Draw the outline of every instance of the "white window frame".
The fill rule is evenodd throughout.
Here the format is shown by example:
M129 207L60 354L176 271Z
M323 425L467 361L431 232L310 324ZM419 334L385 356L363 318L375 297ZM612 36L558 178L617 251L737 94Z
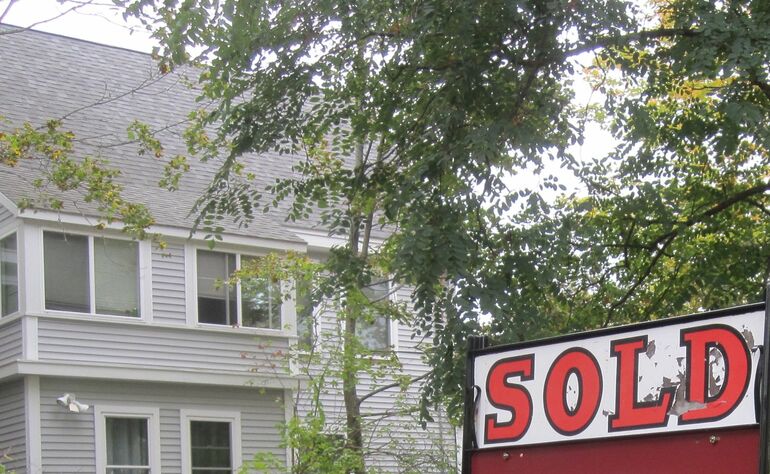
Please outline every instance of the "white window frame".
M39 229L40 242L41 282L42 291L41 297L41 307L45 312L53 314L72 314L110 318L114 318L132 321L152 321L151 285L151 251L149 242L136 240L120 236L106 235L94 235L90 233L79 231L72 231L67 229L43 227ZM88 280L90 312L63 311L46 308L45 271L45 232L86 237L88 242L88 265L89 271ZM120 315L100 313L96 313L96 305L95 288L96 284L94 271L95 259L94 247L95 239L108 239L137 243L137 274L138 278L137 285L138 295L137 308L140 313L136 316Z
M233 255L235 259L236 271L241 269L241 257L258 258L265 255L252 254L225 250L211 250L198 247L194 247L189 254L192 260L190 264L192 270L188 276L188 285L191 297L188 310L194 317L193 323L200 327L211 328L233 328L231 325L200 322L198 311L198 251L217 253L224 255ZM237 328L255 331L284 332L287 325L295 325L296 318L293 298L283 298L289 282L281 281L280 286L282 298L279 314L279 323L276 327L270 328L265 327L243 326L242 321L242 298L240 282L235 285L236 297L236 308ZM296 328L292 328L291 332L296 335Z
M5 319L20 313L22 301L21 278L21 269L22 265L21 258L21 250L19 240L19 235L16 228L12 228L4 231L5 232L0 232L0 240L3 240L15 234L16 242L16 248L17 268L16 272L17 286L17 310L6 315L0 313L0 317ZM0 293L0 308L2 308L2 293Z
M310 330L311 346L316 346L320 341L321 323L321 319L325 310L322 304L311 308L310 320ZM299 284L295 281L290 282L293 291L290 291L292 303L294 307L294 311L295 317L293 326L294 332L299 342L299 305L298 305L300 298L299 290L300 292Z
M182 474L192 474L192 458L190 421L219 422L230 422L231 460L232 471L236 473L242 464L241 412L235 411L203 410L191 409L180 409L180 431Z
M386 320L387 336L386 347L382 349L367 349L374 353L375 355L379 353L386 353L390 351L398 352L398 321L392 319L388 316L385 316ZM394 303L398 301L396 295L398 288L394 288L393 281L387 276L384 280L387 284L388 287L387 292L387 297L384 299L390 303Z
M155 407L133 407L106 405L95 405L94 410L95 436L95 455L97 474L105 474L107 467L106 417L130 418L147 419L148 457L150 469L150 474L161 474L160 431L160 422L159 409Z

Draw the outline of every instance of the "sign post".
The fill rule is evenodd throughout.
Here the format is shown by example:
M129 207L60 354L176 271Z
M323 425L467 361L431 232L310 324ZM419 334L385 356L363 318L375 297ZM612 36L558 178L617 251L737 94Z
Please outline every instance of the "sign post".
M486 340L471 339L466 380L463 474L589 472L593 474L668 472L755 473L767 474L768 416L764 401L769 377L760 377L761 367L767 367L769 351L761 349L760 343L770 348L766 320L770 315L765 304L757 304L511 345L486 347Z
M770 418L768 402L768 393L770 393L770 376L766 376L770 368L770 284L765 289L765 328L761 360L759 372L762 374L761 381L757 395L760 408L760 415L759 426L760 432L759 436L760 442L759 446L760 452L760 463L759 474L770 474L770 466L768 466L769 457L768 455L770 431Z

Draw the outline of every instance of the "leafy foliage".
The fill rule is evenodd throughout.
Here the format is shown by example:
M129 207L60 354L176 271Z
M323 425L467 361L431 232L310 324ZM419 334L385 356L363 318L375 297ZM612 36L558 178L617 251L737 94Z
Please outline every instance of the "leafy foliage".
M466 335L486 330L500 343L753 300L768 277L768 148L770 8L765 0L658 0L639 6L620 1L435 2L231 1L168 2L129 0L128 13L141 14L156 31L167 67L190 62L200 66L202 95L220 105L201 122L219 126L217 140L231 151L201 206L202 213L248 215L266 190L252 189L238 162L245 152L274 152L307 157L296 168L297 176L267 189L275 203L292 198L291 219L317 219L334 233L346 236L348 243L334 254L332 269L349 288L360 287L375 267L413 286L420 330L433 336L434 375L425 392L434 399L450 393L449 409L457 414ZM582 163L570 155L569 146L582 143L582 127L591 118L610 129L618 145L612 153ZM585 191L553 200L545 195L559 188L557 179L544 175L534 184L522 170L542 171L549 156L578 175ZM587 74L604 107L574 107L570 80L579 70L578 57L593 54ZM379 227L386 231L385 243L376 253L369 252L371 232ZM488 316L492 323L482 328L478 315Z
M101 219L99 226L118 221L122 222L124 231L140 239L150 237L146 230L155 222L144 205L124 199L121 194L122 188L115 180L121 172L111 167L105 160L91 156L78 156L75 152L75 137L73 133L62 129L61 121L49 120L43 127L35 127L29 123L0 132L0 163L7 166L14 167L24 160L38 163L40 171L32 184L39 193L17 204L21 209L36 208L62 210L65 204L61 192L76 191L83 202L97 204ZM142 137L136 137L144 143Z
M162 2L138 0L125 2L128 14L139 15L153 28L163 47L159 52L168 66L191 63L201 67L200 85L203 97L219 105L202 123L216 125L220 133L215 140L231 150L208 194L201 199L202 223L211 223L207 216L235 215L248 217L265 190L251 188L238 163L245 152L274 152L307 157L297 165L295 179L278 182L270 191L275 201L292 198L291 220L316 217L333 233L348 236L347 246L336 254L338 277L360 287L372 265L415 287L419 325L426 334L435 334L436 363L443 367L459 358L467 333L478 330L477 311L504 308L494 303L510 284L505 281L488 288L480 273L495 254L492 246L507 226L507 215L522 198L541 204L536 188L520 183L512 191L505 178L529 166L542 169L544 157L566 156L568 146L578 141L568 80L575 67L572 57L608 45L638 41L635 8L623 1L487 2L336 2L324 0L291 1ZM369 252L370 232L383 226L390 237L372 262Z
M770 17L763 2L732 2L729 6L710 2L670 2L659 5L657 20L661 26L681 34L642 48L620 47L603 50L593 64L595 87L606 95L606 108L599 116L616 138L618 144L608 157L597 157L578 170L588 192L559 202L549 218L528 229L510 235L548 239L533 248L557 250L547 259L539 259L537 252L526 252L542 265L540 271L557 276L548 292L548 306L556 309L554 333L653 318L759 300L770 273L768 246L768 159L770 99L769 79L770 35L764 26ZM549 315L547 308L539 308L540 314Z

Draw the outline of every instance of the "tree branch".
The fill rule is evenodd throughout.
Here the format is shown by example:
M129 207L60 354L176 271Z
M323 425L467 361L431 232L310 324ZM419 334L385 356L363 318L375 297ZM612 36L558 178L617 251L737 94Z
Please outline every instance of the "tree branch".
M37 26L56 20L72 12L76 11L85 6L93 4L93 0L84 0L79 2L66 10L52 17L35 22L25 27L18 27L8 30L0 31L0 36L19 33L21 32L30 30ZM7 7L0 18L0 22L4 18L9 11L11 7L17 0L11 0L10 4Z
M770 189L770 183L764 183L744 190L727 198L713 206L706 211L685 221L679 226L655 239L650 246L656 249L650 262L642 273L620 299L611 306L604 323L604 327L609 325L616 311L631 298L642 284L649 278L658 262L664 254L666 250L681 233L682 231L695 225L726 210L737 203L744 201L749 201L752 196L762 194Z
M0 23L3 21L13 6L19 0L10 0L7 6L6 7L0 15Z
M372 397L389 389L398 387L402 385L400 382L395 382L380 387L361 396L359 398L357 403L359 407L366 400ZM430 375L434 371L429 371L421 375L410 379L407 385L410 385L425 378Z
M769 100L770 98L770 84L761 81L757 79L751 79L751 84L759 88L764 94Z

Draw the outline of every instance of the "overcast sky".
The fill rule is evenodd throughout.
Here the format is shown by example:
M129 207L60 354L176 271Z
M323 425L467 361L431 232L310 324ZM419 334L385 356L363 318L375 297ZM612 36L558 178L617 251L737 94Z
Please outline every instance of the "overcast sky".
M68 2L62 3L56 0L17 0L11 7L2 21L15 26L27 27L35 24L34 29L63 35L149 53L155 43L136 21L130 26L123 20L119 10L111 5L110 0L94 0L92 5L69 11L76 5ZM5 11L12 0L0 0L0 15Z

